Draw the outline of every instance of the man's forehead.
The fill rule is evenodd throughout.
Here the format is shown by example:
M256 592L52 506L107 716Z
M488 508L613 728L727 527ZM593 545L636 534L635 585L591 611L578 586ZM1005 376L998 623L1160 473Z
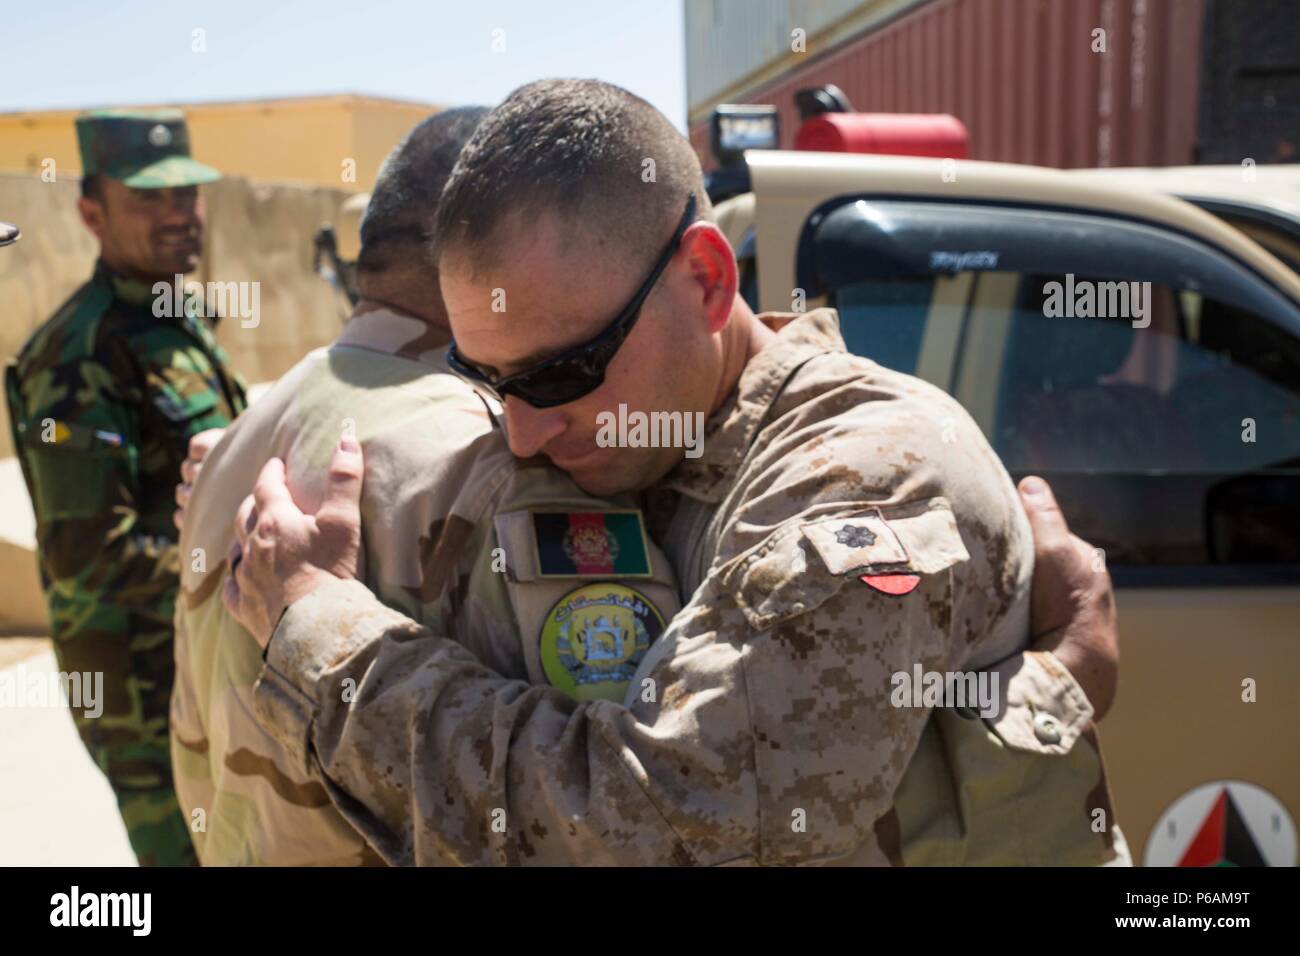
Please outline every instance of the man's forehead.
M633 289L623 262L613 261L599 236L565 233L560 223L540 220L530 232L516 231L504 241L494 241L492 253L487 259L446 252L440 259L443 289L454 333L468 356L494 364L501 362L517 363L578 344L594 336L609 322ZM490 349L497 355L475 355Z

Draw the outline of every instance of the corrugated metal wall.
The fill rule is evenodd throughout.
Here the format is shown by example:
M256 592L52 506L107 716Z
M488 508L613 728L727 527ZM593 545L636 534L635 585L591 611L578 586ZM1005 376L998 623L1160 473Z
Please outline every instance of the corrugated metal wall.
M1189 164L1194 161L1203 0L933 0L823 54L810 45L806 63L747 91L735 102L772 103L780 108L783 146L790 147L799 121L792 97L797 90L824 83L838 84L858 110L889 112L948 112L960 118L969 128L972 158L1067 167ZM708 153L707 120L692 124L692 141L704 159ZM1093 30L1105 29L1106 53L1093 53Z
M754 85L808 57L792 51L792 29L803 29L809 50L828 47L865 31L895 15L927 0L685 0L685 33L688 68L687 91L689 109L731 95L738 84Z

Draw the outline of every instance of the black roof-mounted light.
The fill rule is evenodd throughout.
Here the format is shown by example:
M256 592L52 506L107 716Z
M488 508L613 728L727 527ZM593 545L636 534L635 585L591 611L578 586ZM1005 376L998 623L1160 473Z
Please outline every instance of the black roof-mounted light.
M800 120L805 121L811 117L827 113L851 113L856 112L846 96L835 84L826 84L821 86L798 91L795 95L795 103L800 115Z

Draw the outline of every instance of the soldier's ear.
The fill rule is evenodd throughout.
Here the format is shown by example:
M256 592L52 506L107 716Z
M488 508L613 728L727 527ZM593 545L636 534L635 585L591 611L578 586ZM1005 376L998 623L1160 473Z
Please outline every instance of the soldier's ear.
M102 240L106 227L106 212L103 201L99 199L80 197L78 201L78 210L84 224L96 237Z
M719 331L727 324L738 288L738 269L734 253L725 237L715 224L705 221L696 221L684 234L681 244L681 253L685 255L693 278L698 283L710 335Z

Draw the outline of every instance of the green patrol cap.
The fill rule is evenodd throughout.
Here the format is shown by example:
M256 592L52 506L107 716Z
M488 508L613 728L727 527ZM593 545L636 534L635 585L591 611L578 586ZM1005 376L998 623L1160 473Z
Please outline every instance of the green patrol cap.
M183 114L174 109L148 111L111 109L93 111L76 118L76 125L84 175L101 174L120 181L132 188L147 189L197 185L219 179L221 175L216 169L191 159L188 131Z

